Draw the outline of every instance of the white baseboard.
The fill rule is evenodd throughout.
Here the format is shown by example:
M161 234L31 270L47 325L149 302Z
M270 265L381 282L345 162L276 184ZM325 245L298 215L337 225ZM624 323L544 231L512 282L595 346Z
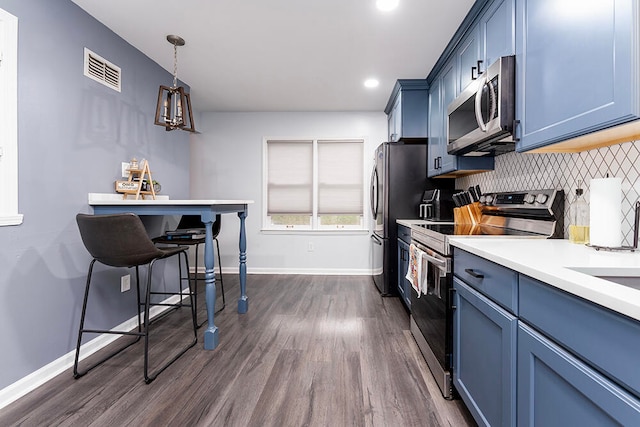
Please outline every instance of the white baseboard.
M75 349L55 360L5 388L0 391L0 410L8 405L67 370L72 369L75 357ZM81 346L81 361L103 348L114 341L121 336L110 334L102 334ZM138 327L138 323L137 315L113 328L112 331L121 330L125 330L130 331ZM154 318L171 307L153 306L150 311L150 318ZM172 304L179 302L178 295L173 295L162 302ZM69 371L69 376L73 374ZM189 291L186 287L185 292Z
M255 268L247 269L247 274L279 274L292 275L296 274L303 275L372 275L371 269L328 269L318 268L314 269L310 268L270 268ZM238 274L238 267L222 267L222 274ZM205 267L198 267L198 274L205 274ZM217 267L214 272L219 273L219 269Z

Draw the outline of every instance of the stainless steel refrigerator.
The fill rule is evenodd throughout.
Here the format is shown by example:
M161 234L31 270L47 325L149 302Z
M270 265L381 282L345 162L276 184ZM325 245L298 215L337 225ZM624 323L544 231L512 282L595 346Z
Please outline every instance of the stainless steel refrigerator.
M419 206L423 193L426 189L454 187L451 179L439 180L427 180L427 144L408 144L384 142L376 148L371 176L370 195L371 215L372 219L370 241L370 257L374 283L383 296L397 295L397 219L415 219L419 217Z

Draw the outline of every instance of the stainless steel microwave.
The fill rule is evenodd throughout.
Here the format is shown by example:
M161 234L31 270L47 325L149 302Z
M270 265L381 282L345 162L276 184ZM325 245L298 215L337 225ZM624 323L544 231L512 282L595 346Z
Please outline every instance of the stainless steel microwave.
M512 134L514 125L515 111L515 56L505 56L500 58L490 66L459 95L447 108L447 152L451 154L473 156L497 155L514 150L515 146Z

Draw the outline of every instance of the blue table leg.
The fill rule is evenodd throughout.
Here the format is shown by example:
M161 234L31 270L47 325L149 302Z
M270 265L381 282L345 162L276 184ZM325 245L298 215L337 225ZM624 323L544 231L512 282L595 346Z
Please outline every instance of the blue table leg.
M218 346L219 340L218 328L214 323L214 317L216 297L215 275L214 266L215 261L212 228L214 216L210 214L208 218L203 215L202 220L205 225L206 230L204 255L205 275L205 295L208 320L208 326L204 333L204 348L207 350L213 350Z
M246 210L237 214L240 219L240 228L239 251L240 251L239 258L239 275L241 296L238 302L238 313L243 314L248 311L248 298L246 295L246 240L245 221L247 214Z

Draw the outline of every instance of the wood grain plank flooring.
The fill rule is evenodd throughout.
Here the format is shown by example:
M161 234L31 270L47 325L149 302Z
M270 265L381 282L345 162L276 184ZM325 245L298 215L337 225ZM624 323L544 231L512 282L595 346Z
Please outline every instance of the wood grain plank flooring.
M142 379L142 342L138 343L78 380L72 378L71 369L0 411L0 425L5 426L161 426L165 425L218 426L475 426L473 420L460 400L450 401L443 399L409 331L409 316L398 298L381 298L369 276L248 275L249 313L237 315L236 304L239 288L237 275L225 275L227 307L215 317L220 332L220 345L215 351L202 349L202 328L199 332L200 342L147 386ZM156 322L151 350L154 365L189 339L188 309L183 308Z

